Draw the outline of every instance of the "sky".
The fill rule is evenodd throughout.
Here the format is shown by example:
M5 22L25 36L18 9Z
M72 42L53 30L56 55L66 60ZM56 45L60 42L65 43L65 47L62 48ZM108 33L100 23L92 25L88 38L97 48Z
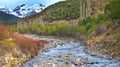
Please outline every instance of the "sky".
M29 6L33 6L35 4L42 4L46 6L46 7L50 5L60 1L65 1L63 0L0 0L0 7L3 6L7 7L8 8L13 9L17 6L23 4L25 4Z

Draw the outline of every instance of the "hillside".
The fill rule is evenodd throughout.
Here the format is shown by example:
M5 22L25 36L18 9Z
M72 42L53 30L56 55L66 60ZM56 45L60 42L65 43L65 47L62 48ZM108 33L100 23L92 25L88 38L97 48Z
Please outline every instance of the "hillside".
M31 16L21 19L15 22L19 23L17 24L21 26L23 25L27 25L27 23L31 23L29 22L35 23L50 22L62 20L65 20L69 22L69 20L78 20L80 18L84 18L90 16L96 16L100 13L103 13L104 11L104 9L106 2L105 0L98 0L100 1L96 0L98 1L94 0L74 0L76 1L72 0L65 0L67 1L62 1L54 4L45 9L41 12ZM77 21L72 21L73 23Z
M52 5L47 8L41 12L21 19L14 21L7 26L4 25L0 23L0 67L31 67L40 66L45 67L43 66L52 67L50 66L57 67L85 67L97 67L95 66L102 67L119 67L120 63L120 11L120 0L69 0L65 0L67 1L62 1ZM0 22L4 22L13 21L10 19L14 19L13 16L6 15L5 13L1 12L0 17L2 17L2 21L1 19Z
M88 45L88 50L91 46L91 49L96 50L97 50L98 47L100 49L97 51L103 51L103 53L107 54L107 53L111 55L113 57L120 56L118 48L119 46L119 32L120 26L119 28L120 18L120 13L119 6L120 1L118 0L112 1L114 0L110 0L110 2L103 0L82 0L76 0L78 1L70 0L66 0L68 1L63 1L50 6L44 10L40 13L24 18L17 21L17 29L15 26L14 30L16 30L20 32L21 33L31 33L41 35L48 35L61 36L65 36L74 37L78 40L82 40L85 41L86 45L87 47ZM71 19L73 23L71 24L70 25ZM78 20L79 21L74 21L74 20ZM100 46L98 45L103 44ZM95 46L97 47L92 47ZM61 21L62 19L62 23ZM105 48L105 52L104 50ZM89 49L88 51L90 51ZM57 23L54 23L55 22ZM76 22L78 23L75 23ZM108 49L109 48L111 49Z
M13 21L19 19L19 18L13 15L4 13L5 12L0 11L0 21L1 23L5 23Z

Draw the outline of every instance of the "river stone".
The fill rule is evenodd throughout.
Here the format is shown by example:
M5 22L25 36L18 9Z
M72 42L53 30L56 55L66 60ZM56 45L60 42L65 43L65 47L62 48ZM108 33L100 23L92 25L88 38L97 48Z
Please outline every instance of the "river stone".
M46 44L44 45L44 49L47 49L56 47L58 45L62 45L67 42L67 40L63 40L50 38L51 39L44 38L40 38L40 40L47 40L48 44Z
M72 54L66 53L68 54L58 54L57 56L62 59L66 60L71 61L72 64L79 65L86 63L89 63L87 59L85 58L81 58Z
M51 60L48 58L43 58L42 61L37 61L31 65L34 67L71 67L71 64L68 64L64 61ZM73 65L72 64L72 66L73 66Z

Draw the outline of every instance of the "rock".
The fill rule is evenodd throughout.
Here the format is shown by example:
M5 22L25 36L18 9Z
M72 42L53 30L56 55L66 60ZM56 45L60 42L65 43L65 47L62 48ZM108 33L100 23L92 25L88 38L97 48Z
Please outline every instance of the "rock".
M11 50L11 52L8 52L6 53L2 56L0 56L0 60L1 58L0 63L2 60L2 64L1 62L0 67L18 67L24 62L29 59L30 59L31 55L29 53L23 54L25 53L21 53L23 52L18 49L13 49L15 50ZM17 56L13 54L17 54L17 51L20 55Z
M96 35L99 35L107 31L107 27L106 29L107 26L103 24L99 25L98 25L96 29Z
M58 57L65 60L70 61L68 63L77 65L81 65L81 63L88 63L88 60L84 58L80 58L80 57L67 53L69 54L59 54Z

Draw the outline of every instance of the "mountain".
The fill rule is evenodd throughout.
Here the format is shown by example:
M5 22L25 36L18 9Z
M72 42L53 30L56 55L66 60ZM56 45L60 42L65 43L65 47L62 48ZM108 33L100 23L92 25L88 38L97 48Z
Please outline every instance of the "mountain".
M18 6L14 9L12 10L5 7L0 7L0 11L1 11L8 14L14 15L21 18L32 15L38 13L44 9L46 7L44 5L40 4L35 4L32 6L28 6L25 4L21 4L23 5Z
M54 4L48 7L39 13L32 15L28 17L26 17L17 21L19 23L17 24L22 23L22 25L25 21L25 25L26 24L30 22L37 23L48 22L52 22L62 20L68 21L69 22L69 20L78 20L76 21L70 21L70 22L74 22L73 23L78 21L80 17L81 18L84 18L92 16L96 16L100 14L98 13L104 13L104 9L107 2L106 0L65 0L67 1L62 1Z
M0 23L10 22L11 21L19 19L19 18L13 15L9 14L8 13L6 10L7 13L0 11Z
M12 14L22 18L28 16L35 14L39 12L45 8L45 6L41 4L36 4L30 7L25 4L21 4L23 5L17 6L14 10L13 8L13 13Z
M8 14L12 13L12 10L9 9L4 6L2 6L1 8L0 6L0 11L1 11Z
M44 5L40 4L35 4L32 6L28 6L25 4L21 4L23 5L18 6L14 9L12 10L4 6L2 7L0 7L0 22L5 22L3 23L8 22L10 22L18 19L21 18L32 15L38 13L44 9L46 7Z

